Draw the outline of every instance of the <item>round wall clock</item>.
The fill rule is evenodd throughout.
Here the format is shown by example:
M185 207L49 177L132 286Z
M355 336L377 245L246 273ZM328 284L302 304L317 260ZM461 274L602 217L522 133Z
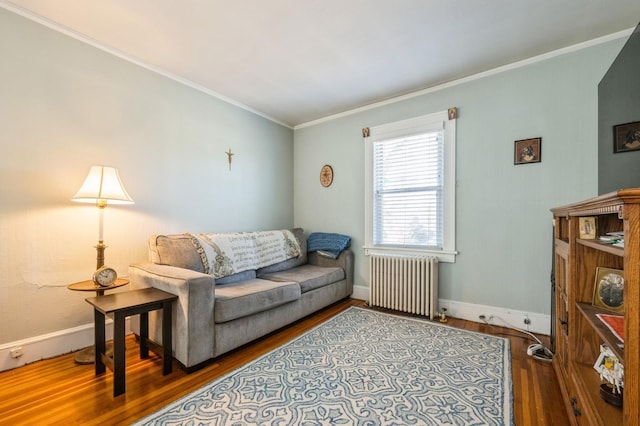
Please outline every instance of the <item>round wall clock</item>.
M320 182L323 187L328 187L332 184L333 178L333 170L331 166L329 165L324 165L321 170L320 175Z

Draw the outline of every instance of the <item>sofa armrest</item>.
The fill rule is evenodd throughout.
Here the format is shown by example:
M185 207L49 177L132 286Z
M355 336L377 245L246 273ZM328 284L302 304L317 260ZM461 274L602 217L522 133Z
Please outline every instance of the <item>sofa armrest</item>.
M129 267L129 277L132 289L152 287L177 295L179 300L173 306L172 326L173 330L173 356L188 369L213 357L214 325L214 296L215 282L212 276L187 269L150 263L142 264L134 264ZM159 341L162 335L150 323L150 335L154 340Z
M317 252L312 252L308 253L308 263L312 265L331 267L341 267L345 272L345 276L350 293L353 289L354 273L354 253L348 249L341 252L338 258L334 259L319 255Z

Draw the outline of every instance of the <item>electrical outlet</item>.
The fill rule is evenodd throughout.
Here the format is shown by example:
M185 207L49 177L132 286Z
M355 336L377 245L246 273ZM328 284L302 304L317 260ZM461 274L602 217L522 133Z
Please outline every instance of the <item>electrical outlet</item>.
M480 316L479 314L479 319L484 321L486 318L487 317L483 314L481 314Z
M531 322L530 318L526 315L525 314L524 320L524 324L526 325L530 325L531 323Z
M10 350L10 356L15 359L22 357L24 355L23 348L21 347L16 347Z

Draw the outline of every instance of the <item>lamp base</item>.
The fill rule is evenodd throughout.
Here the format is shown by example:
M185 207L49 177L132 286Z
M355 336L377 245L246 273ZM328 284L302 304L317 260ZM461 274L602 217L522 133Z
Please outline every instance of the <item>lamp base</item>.
M105 254L104 254L107 247L102 240L99 240L98 244L95 246L97 253L96 265L96 269L98 269L104 266Z

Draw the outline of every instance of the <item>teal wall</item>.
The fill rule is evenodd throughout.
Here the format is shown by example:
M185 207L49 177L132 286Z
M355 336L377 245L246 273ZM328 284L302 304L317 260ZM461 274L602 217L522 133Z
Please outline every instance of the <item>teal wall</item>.
M93 163L116 166L135 204L131 206L110 206L105 212L106 263L116 269L121 276L127 275L128 264L147 260L147 239L151 234L285 228L293 226L293 131L217 98L133 64L0 8L0 241L0 345L93 322L92 311L84 299L91 295L66 289L67 284L91 278L96 265L98 211L95 206L70 202ZM235 153L230 171L225 153L229 148Z
M367 258L363 254L364 232L364 145L360 129L457 107L460 116L457 121L456 244L459 255L455 264L441 264L440 297L449 300L545 314L550 314L550 283L552 220L550 208L597 195L597 85L624 43L619 39L537 61L533 61L406 99L296 128L294 141L294 222L308 231L324 231L345 233L352 236L356 259L356 285L368 286ZM542 136L542 163L513 166L514 140ZM325 190L318 182L319 170L324 163L333 165L335 177L333 185Z

